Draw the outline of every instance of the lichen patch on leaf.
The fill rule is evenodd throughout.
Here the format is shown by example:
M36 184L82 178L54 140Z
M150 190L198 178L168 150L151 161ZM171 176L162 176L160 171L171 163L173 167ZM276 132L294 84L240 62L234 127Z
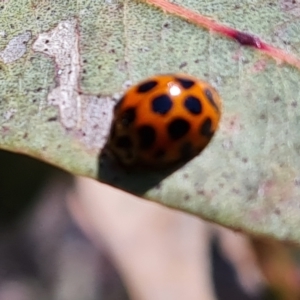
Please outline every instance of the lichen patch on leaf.
M27 49L27 43L30 39L31 37L31 33L30 31L26 31L11 39L3 51L0 52L0 58L5 64L12 63L17 60L19 59L26 53Z
M81 120L80 125L74 132L79 139L90 149L99 149L103 148L107 140L108 135L111 123L113 113L114 101L112 101L111 97L100 97L88 95L81 95L81 99L83 104L82 109Z
M54 58L56 65L56 77L59 85L48 94L48 103L52 105L57 105L60 110L61 123L68 129L74 128L80 121L80 116L81 100L78 91L78 81L80 69L78 43L78 35L76 31L76 20L68 20L58 24L56 28L48 32L40 34L33 45L33 50L39 52L43 53Z
M92 95L85 95L80 92L80 87L79 83L81 71L79 45L79 34L77 28L77 19L62 21L52 30L48 32L40 34L33 45L33 50L44 54L53 58L56 65L56 73L57 87L50 91L47 98L49 105L59 106L60 120L63 126L70 132L75 135L77 139L84 143L88 149L93 149L98 151L105 144L111 122L114 103L110 97L99 97Z

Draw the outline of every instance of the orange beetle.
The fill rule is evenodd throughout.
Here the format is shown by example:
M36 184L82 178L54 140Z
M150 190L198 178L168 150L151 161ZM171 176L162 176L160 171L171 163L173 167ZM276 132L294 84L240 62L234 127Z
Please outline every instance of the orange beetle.
M216 90L208 83L188 75L176 74L172 75L159 75L149 78L130 88L120 100L114 110L114 117L107 146L120 163L126 166L146 166L159 168L182 162L186 162L201 152L209 142L217 129L221 115L221 99Z

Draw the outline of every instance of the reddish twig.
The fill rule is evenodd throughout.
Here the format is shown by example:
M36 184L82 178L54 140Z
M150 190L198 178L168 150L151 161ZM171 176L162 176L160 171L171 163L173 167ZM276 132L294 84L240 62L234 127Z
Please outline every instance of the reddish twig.
M248 33L242 32L228 26L220 24L211 19L184 7L171 3L166 0L142 0L150 4L160 8L167 13L174 14L190 22L194 23L198 25L206 28L211 31L224 35L235 40L242 45L252 47L257 49L263 52L271 57L277 61L286 63L294 66L300 69L300 59L293 55L266 43L260 40L259 38Z

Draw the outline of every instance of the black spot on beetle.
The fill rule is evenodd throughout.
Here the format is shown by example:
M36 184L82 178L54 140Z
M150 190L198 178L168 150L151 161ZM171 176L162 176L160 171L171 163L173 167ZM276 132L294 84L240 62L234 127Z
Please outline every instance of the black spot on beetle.
M171 110L173 103L171 99L168 95L164 94L154 98L152 102L152 108L153 112L164 115L165 114Z
M180 118L175 118L168 126L168 133L171 139L176 140L180 139L181 138L185 135L186 135L190 128L190 126L189 122L184 119Z
M179 77L175 77L175 80L179 82L184 89L188 89L192 87L195 83L193 80Z
M212 121L210 117L206 118L202 125L200 127L200 134L209 138L211 138L213 134L212 127L211 129L212 125Z
M190 112L195 115L200 114L202 111L202 105L200 100L196 97L192 96L189 96L185 99L184 104L185 108Z
M213 96L211 91L209 90L211 89L206 88L204 92L206 97L214 108L217 110L215 111L219 111L219 108L216 103Z
M142 125L144 126L139 127L137 131L139 139L139 143L140 147L142 150L146 150L150 148L154 143L156 139L156 134L155 130L152 126L146 125Z
M129 136L121 136L117 138L115 145L116 147L121 148L127 149L132 147L133 145L132 141Z
M123 126L127 127L132 123L133 123L136 117L136 112L135 108L131 107L133 108L129 108L124 111L122 115L121 120Z
M148 81L141 84L137 87L137 92L140 93L145 93L151 90L156 86L157 86L158 82L154 80L150 80L152 81Z

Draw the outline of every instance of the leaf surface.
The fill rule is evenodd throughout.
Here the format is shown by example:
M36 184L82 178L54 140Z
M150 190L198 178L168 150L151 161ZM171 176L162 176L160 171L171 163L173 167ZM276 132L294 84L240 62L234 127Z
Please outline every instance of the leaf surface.
M299 202L300 186L299 70L293 66L281 63L255 49L244 47L237 42L203 28L141 1L132 0L80 1L31 1L10 0L0 2L0 147L10 151L24 153L79 175L92 177L166 205L186 211L235 229L299 243L300 206ZM196 158L175 172L130 172L106 162L100 165L101 150L105 144L109 131L113 107L128 86L152 74L185 72L207 80L217 88L223 99L224 110L220 129L208 147ZM234 29L252 34L270 45L299 57L300 27L300 10L293 1L232 1L181 0L176 3Z

